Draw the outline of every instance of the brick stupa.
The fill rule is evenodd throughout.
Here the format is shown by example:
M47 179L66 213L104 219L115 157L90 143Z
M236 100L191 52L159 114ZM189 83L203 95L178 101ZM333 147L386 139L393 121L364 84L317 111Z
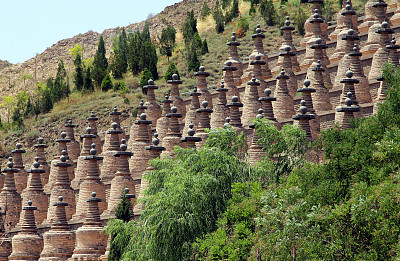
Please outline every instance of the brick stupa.
M256 124L252 123L248 126L253 129L254 129L252 137L251 145L249 146L248 153L248 160L250 164L250 165L254 166L258 162L266 156L266 154L264 150L263 151L263 147L259 142L260 137L259 136L256 129ZM263 110L259 108L258 112L258 116L257 114L256 119L262 119L263 117Z
M247 82L252 78L253 70L252 66L250 62L254 60L257 55L260 55L262 61L265 61L265 63L261 68L263 79L266 80L272 77L272 74L270 68L269 70L268 61L268 56L265 52L264 50L263 39L265 39L265 35L262 32L261 27L258 23L256 30L256 33L251 36L254 40L254 47L252 52L249 57L249 66L250 65L246 71L244 73L242 78L242 82ZM230 97L229 95L228 93L228 97Z
M147 113L142 113L139 120L135 121L134 124L139 126L137 136L132 146L130 151L133 152L133 156L130 159L129 163L131 175L137 186L136 193L137 195L143 173L146 169L149 158L148 152L146 151L145 147L151 145L150 141L151 137L149 134L148 129L152 122L149 120L147 120ZM179 128L179 121L178 123L178 130ZM170 123L171 126L171 120Z
M166 135L168 131L169 121L168 122L168 117L165 116L170 113L171 113L171 104L173 101L169 99L169 96L166 92L165 99L161 101L163 105L163 113L162 117L157 120L157 126L156 131L158 134L161 141Z
M81 134L81 139L83 139L82 149L79 157L77 162L77 166L75 172L75 176L73 180L71 182L71 186L75 191L79 190L80 185L83 181L86 176L87 170L89 163L89 161L85 160L85 156L90 156L90 152L91 146L94 142L95 136L96 135L92 134L92 129L89 127L86 128L86 133L82 135Z
M289 46L285 46L283 50L279 53L279 57L283 57L283 62L281 68L282 69L284 69L285 73L289 78L287 82L288 90L289 88L289 93L294 97L296 93L297 89L297 81L296 76L292 68L292 57L296 54L291 51L291 47ZM281 71L277 72L280 73L280 72ZM262 96L262 94L259 95Z
M17 191L21 194L22 192L27 186L28 177L27 172L25 169L23 161L22 154L26 153L26 150L22 149L22 144L17 142L16 146L16 150L12 150L14 163L14 168L19 170L15 175L15 180Z
M113 216L115 212L115 209L120 201L120 196L124 189L127 188L135 194L135 183L131 176L129 166L129 159L134 153L127 151L126 140L122 139L119 151L114 152L113 156L116 158L117 171L114 177L111 182L111 186L107 209L103 212L102 217L108 218ZM136 202L132 202L133 204Z
M220 87L216 89L218 95L217 99L217 103L214 107L213 112L211 115L211 121L210 119L211 128L214 129L218 128L223 126L225 122L225 118L229 115L229 108L226 106L227 102L226 94L228 90L229 89L225 88L224 81L222 81ZM192 124L192 130L195 124L191 123L188 125ZM190 131L190 126L189 129L187 133Z
M28 205L23 207L23 215L21 223L21 228L17 235L13 236L12 241L12 252L10 256L9 255L9 260L14 260L23 261L21 260L30 261L37 261L43 248L43 240L42 236L38 234L38 231L36 225L34 211L38 209L32 205L32 201L28 201Z
M368 33L369 28L377 21L376 12L377 9L372 6L381 1L379 0L368 0L366 4L364 6L364 11L365 15L363 19L363 21L359 26L359 33L361 34Z
M181 125L184 124L184 120L186 116L186 107L185 103L181 97L180 98L179 85L183 83L182 82L177 74L173 74L172 76L172 80L168 80L167 83L171 84L171 88L170 97L173 102L177 107L179 112L182 114L182 118L180 118L180 123Z
M326 55L324 55L324 52L328 47L323 41L321 38L316 38L314 42L310 47L314 51L312 59L312 63L308 69L307 74L311 81L315 78L314 73L316 71L312 70L317 66L317 62L324 70L322 71L324 84L328 89L332 88L332 83L330 77L330 75L327 69L327 65L330 64L326 62Z
M0 261L8 261L8 257L11 253L12 251L11 238L6 235L5 233L3 217L4 217L6 213L3 211L2 210L1 206L0 208L0 252Z
M130 133L128 143L128 148L131 148L132 146L132 145L136 139L137 138L138 130L139 125L133 123L130 129ZM147 111L147 106L144 105L144 103L143 98L138 106L136 106L136 108L137 112L135 121L140 120L140 115L145 112L146 109ZM151 127L149 127L149 132L151 132ZM150 136L150 133L149 134Z
M4 185L1 191L0 196L0 205L6 213L4 220L4 227L6 232L8 232L17 225L18 220L19 221L21 210L21 204L22 200L20 194L17 192L14 175L20 170L15 168L14 169L13 158L9 157L6 169L5 167L2 172L6 174Z
M162 153L165 155L174 156L173 150L175 146L180 146L181 142L181 134L179 126L179 118L183 117L182 116L179 112L178 114L178 108L174 105L171 109L171 113L170 113L166 115L169 119L169 126L167 134L164 138L162 143L166 150ZM200 115L198 118L199 125L198 128L200 127ZM145 146L151 146L151 144L149 144Z
M395 32L390 28L388 23L385 21L381 23L381 28L376 30L376 33L380 36L379 41L379 48L374 54L372 60L371 69L369 73L368 78L370 81L374 79L382 74L382 70L384 63L388 62L389 56L389 51L387 47L390 43L391 35Z
M246 133L246 131L241 121L241 115L240 108L242 108L244 104L240 102L238 96L234 96L231 98L231 102L227 103L227 107L230 109L229 116L226 120L228 124L234 128L238 133L242 133L240 132Z
M113 179L118 167L118 159L113 155L120 150L120 142L119 138L122 131L117 129L117 123L113 122L110 129L106 133L109 137L108 144L104 144L102 156L103 156L103 160L101 169L100 173L100 177L102 181L105 185L108 192L111 185L112 178Z
M312 31L313 33L309 39L306 43L306 53L304 58L300 65L301 69L308 69L311 65L317 59L322 60L324 65L329 65L329 59L326 54L326 50L327 48L326 43L321 36L322 32L321 31L321 24L323 20L318 13L316 9L312 19L310 20L312 25ZM319 52L316 55L315 52Z
M352 111L355 112L359 112L360 108L358 105L357 97L355 91L355 84L359 83L358 79L353 78L353 72L349 69L346 73L346 78L342 78L341 82L343 85L342 90L342 94L340 100L340 105L338 108L346 105L346 101L348 97L349 92L350 93L352 94L351 99L351 103L353 106L357 106L359 109L358 111ZM337 113L335 115L335 120L340 122L344 119L339 118L342 117L347 114Z
M90 198L86 199L85 209L82 210L87 213L82 227L78 228L76 231L76 245L72 257L68 260L72 261L99 260L100 256L104 254L106 250L107 240L107 234L102 230L104 229L100 219L99 205L102 201L102 199L96 197L96 193L92 192Z
M334 31L329 35L329 38L333 41L340 39L338 35L338 34L344 30L352 28L354 31L356 27L357 29L358 27L358 18L355 12L353 16L353 12L348 12L352 10L352 5L351 0L347 0L344 5L340 12L337 15L337 24ZM348 18L350 17L351 19Z
M306 102L305 106L307 109L307 114L312 115L316 116L315 117L311 119L309 119L309 123L311 130L311 134L313 139L316 139L318 135L320 132L320 120L314 109L313 103L312 94L316 92L315 88L310 87L311 82L307 77L306 79L303 83L303 87L298 89L297 92L301 92L302 94L302 99ZM300 123L300 119L298 122Z
M124 138L125 138L125 133L122 128L121 125L121 121L120 117L122 113L119 111L118 110L117 106L114 106L113 110L110 113L111 119L111 123L115 122L116 124L117 122L117 129L115 129L121 132L118 135L118 141ZM108 145L110 144L110 142L109 140L111 136L106 133L105 138L105 139L102 151L106 150ZM98 151L98 154L100 154L103 152ZM97 144L96 145L97 147Z
M87 206L87 200L86 200L93 190L96 190L98 194L101 198L106 198L106 192L104 183L100 180L99 165L98 161L103 159L103 157L97 155L97 151L93 142L90 152L90 156L86 156L84 160L90 161L86 169L86 177L80 185L79 194L78 200L76 206L76 211L72 218L74 220L79 220L84 218L89 214L86 212ZM108 207L105 201L100 202L98 207L101 214Z
M380 1L373 3L372 8L376 9L374 10L375 16L374 23L369 27L368 32L368 37L367 41L364 45L360 50L363 55L368 55L373 54L378 50L381 45L382 41L382 34L378 32L382 29L382 24L386 21L387 21L386 12L387 5L383 0L379 0ZM389 28L389 23L385 22L388 26L386 27ZM387 40L386 44L385 45L389 44L389 40ZM387 34L392 34L394 32L390 32ZM392 38L391 37L391 35L390 35L388 39ZM360 31L362 25L360 25Z
M238 87L242 84L242 82L241 78L243 74L243 63L240 61L237 47L241 45L240 44L236 39L236 34L234 31L232 34L231 41L226 44L229 46L229 56L228 61L230 61L232 65L232 66L237 68L237 70L233 71L234 84Z
M377 92L377 96L374 101L373 114L375 114L377 113L379 108L379 104L380 104L386 101L387 93L388 88L385 80L383 76L380 76L375 79L380 82L380 86Z
M38 140L38 144L35 144L34 147L36 150L36 157L38 157L41 168L45 170L45 172L41 174L41 181L43 186L47 184L49 177L50 171L50 167L48 164L45 152L45 149L49 147L47 146L49 145L43 144L44 140L42 137L39 137Z
M389 53L388 56L388 60L394 64L395 66L399 66L399 52L400 46L396 44L396 40L394 34L392 37L392 40L389 45L386 46L387 49Z
M39 261L69 260L67 259L72 256L75 245L75 232L70 230L70 226L68 225L66 213L65 209L68 205L68 203L63 201L63 197L59 196L57 202L52 203L55 208L55 216L52 221L50 230L44 233L43 238L44 242L44 246L42 252L41 252Z
M159 141L158 136L156 132L153 139L152 140L152 145L150 146L146 146L146 150L148 150L149 154L149 160L152 160L158 158L165 149L165 147L159 146L160 139ZM140 192L138 195L138 199L143 197L143 191L148 188L149 183L147 179L143 178L141 183ZM134 210L135 216L139 216L143 207L144 206L140 203L135 205ZM151 164L149 162L146 169L146 173L153 171L156 168Z
M326 87L324 83L324 78L323 74L325 70L321 65L320 61L317 61L316 66L310 69L313 71L313 78L311 78L311 86L317 90L312 95L313 102L315 111L318 114L323 111L327 111L332 109L332 106L330 100L330 96L329 91Z
M297 50L293 43L292 31L296 29L291 25L291 24L289 16L287 16L283 27L279 28L282 32L282 43L279 49L280 52L285 51L286 46L288 46L292 49L289 50L294 54L291 58L291 66L292 70L296 72L301 70L300 69L299 62L298 63L297 56ZM272 70L273 73L275 74L279 73L283 64L283 62L284 56L279 56L277 62Z
M156 129L157 120L161 117L161 108L157 101L156 102L155 94L155 90L158 89L158 86L154 85L154 82L151 78L148 82L148 85L144 86L143 90L147 91L145 106L147 107L146 114L148 118L151 122L151 129L154 130Z
M185 126L183 130L183 133L187 133L189 124L192 123L194 124L194 129L197 129L198 124L199 120L199 116L196 110L200 108L200 104L199 97L201 95L198 91L197 93L197 87L194 87L193 91L190 94L191 98L191 102L189 106L189 111L188 109L187 114L185 120Z
M358 105L354 105L351 97L355 96L350 92L347 93L347 97L345 100L344 105L340 106L336 109L336 114L343 114L342 116L338 117L336 117L340 119L338 121L342 129L348 129L352 127L351 122L352 124L352 120L354 120L354 113L355 113L360 111L360 107Z
M201 141L201 137L195 137L195 130L193 129L194 125L195 124L191 123L189 125L189 129L187 133L188 136L184 137L181 138L181 146L184 148L189 148L196 149L196 143Z
M102 142L99 136L98 137L97 122L99 118L95 115L94 111L92 111L90 117L87 118L88 124L89 126L92 130L91 134L95 135L96 137L91 141L94 143L95 143L97 148L100 148L98 149L98 153L102 154L102 149L99 149L102 148Z
M259 107L260 109L260 104L258 92L258 88L260 84L260 82L256 80L254 74L252 80L247 83L243 100L242 121L243 125L248 128L249 128L250 123L254 120L258 112Z
M343 55L340 60L338 65L337 72L335 78L334 84L334 88L340 88L340 80L344 77L346 72L350 66L350 65L352 61L352 57L348 55L353 51L354 46L359 40L360 39L356 32L352 29L348 29L346 34L341 36L345 44L343 51Z
M23 206L28 204L28 201L34 201L37 206L37 210L35 215L36 219L36 224L39 225L45 220L47 216L48 204L48 196L44 194L43 187L41 181L41 175L46 171L40 167L39 159L37 156L34 163L32 164L33 168L28 171L30 177L30 181L27 188L23 191L22 195L22 204ZM18 226L21 224L23 215L21 215L20 222Z
M49 202L56 202L61 194L65 201L70 204L66 207L66 214L68 221L75 212L75 206L76 208L75 199L75 193L70 184L71 184L68 174L68 168L71 167L71 163L68 162L67 157L67 153L65 149L61 153L60 160L51 167L57 169L57 174L54 186L52 188ZM47 217L43 224L51 224L56 215L56 207L49 203L49 207L47 213Z
M204 98L209 102L210 106L210 108L213 108L213 105L212 96L207 87L207 82L206 77L210 77L210 73L205 71L205 67L204 66L200 66L199 69L199 71L194 74L194 75L198 77L197 82L197 88L199 92L202 96ZM233 75L232 73L231 81L233 84L234 85L233 79ZM226 81L228 79L225 79L225 83Z
M292 117L298 125L299 126L305 131L307 139L312 140L312 135L310 125L310 120L315 119L315 115L313 114L309 114L306 105L306 101L304 100L302 100L300 104L301 105L299 109L299 114L297 114L293 116Z
M350 52L353 45L358 42L359 39L357 31L358 30L357 21L357 14L352 8L350 0L349 0L344 10L340 12L340 15L344 17L343 21L343 25L339 32L337 36L337 42L335 50L333 54L329 58L331 63L337 62L342 59L342 58L346 53ZM354 24L353 22L355 17L356 23ZM350 32L351 29L351 34Z
M198 127L196 131L195 137L200 137L202 140L196 143L196 147L198 150L203 146L207 139L209 135L206 131L206 129L210 129L211 128L210 121L210 116L213 111L212 109L208 108L208 103L205 99L202 103L202 108L200 108L196 111L198 112L200 116L199 123Z
M222 70L224 73L223 80L228 91L227 94L229 98L231 94L232 95L235 95L239 97L240 100L239 91L237 87L234 82L233 73L238 69L232 65L231 61L226 61ZM242 78L241 81L243 80Z
M328 41L330 40L328 36L327 30L328 28L328 24L326 20L322 15L321 5L323 2L323 0L310 0L309 2L313 3L312 9L314 13L307 19L304 25L305 34L303 38L300 42L300 47L305 47L307 42L315 35L317 35L323 39L324 41ZM316 32L314 31L313 24L314 23L313 19L315 18L314 14L318 14L318 15L321 19L321 23L320 27L321 29L319 33L315 34Z
M70 181L74 179L75 178L73 161L69 158L68 154L67 145L70 141L69 139L66 139L66 134L65 132L61 132L61 138L54 141L58 143L58 153L54 160L51 162L51 166L48 183L44 186L44 190L46 194L50 194L51 191L56 181L56 178L58 174L57 172L59 168L54 167L56 163L60 163L60 158L63 154L62 153L64 150L66 154L63 156L66 156L66 162L69 163L68 168L68 172L69 179Z
M274 95L277 100L273 105L273 107L275 114L276 119L280 122L285 119L291 118L291 116L295 114L294 109L294 105L292 96L289 93L289 91L287 87L287 81L289 78L286 74L285 76L285 72L282 68L281 74L276 77L277 81L276 84L275 93Z
M75 140L75 137L74 128L78 126L74 124L73 125L72 119L68 119L65 125L64 124L66 133L67 134L66 139L69 139L70 141L67 145L69 156L72 160L76 160L79 157L80 153L80 146L79 142Z
M269 120L273 122L275 126L279 129L279 124L276 119L274 113L272 102L273 102L277 101L275 97L271 97L271 93L272 93L271 89L267 88L264 92L265 96L259 98L259 100L261 103L261 109L263 110L262 117Z
M256 54L255 59L256 60L252 60L249 64L253 66L253 75L249 80L248 82L243 83L247 85L249 81L250 83L251 82L253 77L255 77L258 81L259 84L257 88L258 96L262 96L263 93L267 85L266 81L263 79L262 75L262 71L261 69L263 64L264 66L265 62L266 61L261 60L261 56ZM245 94L246 96L246 92L245 90ZM245 101L242 102L246 103Z

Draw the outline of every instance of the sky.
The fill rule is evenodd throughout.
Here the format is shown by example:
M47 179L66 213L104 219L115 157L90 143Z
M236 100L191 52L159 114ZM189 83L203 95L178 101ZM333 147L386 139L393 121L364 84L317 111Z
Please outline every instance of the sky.
M134 0L36 0L2 0L0 17L1 16L2 24L0 28L0 59L15 63L23 62L33 57L38 53L40 53L60 40L72 37L80 33L85 33L90 30L101 33L103 30L120 26L126 26L132 23L139 22L145 20L149 14L156 14L160 12L167 6L181 1L179 0L146 0L144 1Z

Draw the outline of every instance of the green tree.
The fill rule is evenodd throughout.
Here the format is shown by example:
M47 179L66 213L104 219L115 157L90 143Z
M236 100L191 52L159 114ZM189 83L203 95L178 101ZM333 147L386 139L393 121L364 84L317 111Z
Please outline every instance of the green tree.
M106 74L106 75L103 80L101 84L101 90L103 91L107 91L113 88L113 85L112 80L109 74Z
M207 41L205 38L202 43L201 50L201 54L203 55L207 53L209 53Z
M249 10L249 15L255 14L256 12L256 10L254 4L251 4L251 6Z
M127 260L188 260L191 255L191 243L198 237L215 229L218 216L224 212L232 195L231 188L233 183L244 179L248 173L248 166L237 158L228 144L221 145L213 148L206 146L199 150L175 148L176 155L174 159L156 159L151 162L156 170L146 173L145 177L149 183L149 188L145 191L142 203L146 206L138 222L131 221L129 226L131 238L123 254L123 258ZM233 129L220 129L219 132L209 133L213 141L217 140L221 143L239 144L244 145L242 135L238 135Z
M303 8L299 7L298 9L297 7L294 18L294 23L298 32L300 35L304 35L305 34L305 30L304 25L307 19L308 18L306 13L304 12Z
M215 8L213 13L213 17L216 23L215 25L215 29L217 33L222 33L224 30L225 29L224 26L225 19L223 14L220 8Z
M169 57L171 57L176 44L175 41L176 36L176 32L175 28L171 25L166 26L168 27L162 29L161 37L157 38L159 39L160 47L160 53L163 55L167 56L168 61L169 63Z
M188 47L191 45L192 39L194 35L197 31L197 20L198 19L194 18L194 11L192 10L189 12L188 12L184 22L183 29L183 37L185 42L185 46Z
M128 42L126 33L124 28L123 27L121 34L117 37L113 39L113 51L110 58L110 70L112 74L115 79L120 79L124 76L122 75L127 72L128 64L127 60L128 52Z
M188 72L193 71L198 71L198 70L200 66L200 61L198 59L196 51L193 51L192 55L191 56L190 61L188 65Z
M98 44L98 48L95 54L93 64L92 77L97 86L97 87L101 87L101 84L103 80L106 76L107 75L108 63L106 56L106 52L104 40L102 36L100 36L100 39Z
M179 72L174 62L171 62L168 67L166 72L164 76L165 81L172 80L172 76L173 74L177 74L178 76L178 80L179 78Z
M201 17L203 18L207 17L210 13L210 9L206 1L205 3L204 1L201 12Z
M146 85L148 85L148 82L151 78L152 80L152 75L150 71L146 68L145 68L142 73L139 84L140 88L141 86L142 92L142 93L146 94L146 91L142 88Z
M88 91L89 92L94 91L93 79L92 81L92 79L90 66L89 65L86 69L84 76L84 80L83 89L84 91Z
M260 13L263 17L267 25L272 26L274 26L276 22L277 18L276 17L276 10L272 1L273 0L263 0L260 5Z
M74 63L75 67L74 82L77 91L81 91L83 87L84 83L84 77L83 66L81 58L81 55L78 53L75 58Z

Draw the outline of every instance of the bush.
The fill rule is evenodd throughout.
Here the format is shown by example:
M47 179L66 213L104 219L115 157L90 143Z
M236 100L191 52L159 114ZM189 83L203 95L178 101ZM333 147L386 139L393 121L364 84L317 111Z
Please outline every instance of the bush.
M177 74L178 75L178 79L180 78L178 69L177 68L174 62L171 62L168 67L166 72L164 76L165 81L172 80L172 76L173 74Z
M108 73L104 78L101 83L101 90L103 91L107 91L113 89L113 85L111 77Z

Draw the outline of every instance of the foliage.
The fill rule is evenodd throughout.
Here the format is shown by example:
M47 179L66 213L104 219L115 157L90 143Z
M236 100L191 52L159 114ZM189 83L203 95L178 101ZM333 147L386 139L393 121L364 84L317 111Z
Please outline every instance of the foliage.
M273 3L272 0L262 0L260 6L260 13L263 17L267 25L272 26L276 24L277 16L276 18L276 13L277 13Z
M253 235L255 231L255 218L259 211L259 203L262 190L260 184L256 183L236 183L232 185L232 197L229 201L229 206L225 212L218 221L218 228L217 230L202 237L193 244L194 256L194 260L237 260L246 261L254 242Z
M294 19L294 23L298 33L301 35L305 35L305 30L304 25L307 19L308 18L306 13L304 12L303 8L299 6L296 10L295 12Z
M75 87L77 91L81 91L83 87L84 83L84 77L83 66L80 53L77 53L77 54L74 61L75 68L74 81Z
M129 46L128 57L127 59L128 65L133 74L137 74L141 72L146 68L151 72L154 80L158 80L158 75L157 66L158 58L155 44L151 41L149 29L149 24L146 22L142 32L137 32L129 34L128 40Z
M166 26L168 27L162 29L161 36L160 38L159 36L160 49L160 53L163 55L167 56L169 62L169 57L171 57L176 44L175 42L176 40L176 32L175 28L171 25Z
M81 57L82 56L83 50L84 50L82 46L78 44L74 44L76 45L71 49L68 51L70 51L69 54L73 57L77 57L78 53Z
M113 88L113 85L112 80L109 74L107 74L103 80L101 84L101 90L103 91L107 91Z
M101 35L99 40L98 47L98 48L95 54L93 64L92 74L91 74L93 79L97 86L97 87L101 87L101 84L104 78L106 77L108 68L108 62L106 56L106 51L103 37Z
M146 68L145 68L142 73L140 80L139 85L141 88L142 89L142 93L144 93L145 95L146 91L142 88L146 85L147 85L149 80L152 79L153 79L152 76L151 72Z
M132 233L132 237L124 255L124 260L185 260L191 256L191 244L196 237L215 229L218 216L224 212L231 197L231 186L234 182L242 180L248 175L248 168L246 164L233 156L229 146L223 145L216 147L211 147L207 145L200 150L175 148L175 158L157 159L150 163L157 169L146 174L145 178L149 181L149 187L144 193L142 204L145 206L139 221L135 226L136 230ZM218 141L217 135L222 142L228 141L235 142L235 138L230 137L234 131L222 131L213 134Z
M113 51L110 58L110 69L114 78L116 79L120 79L124 76L122 75L127 72L128 65L127 61L128 49L128 41L126 33L124 28L123 27L121 34L113 40Z
M196 51L195 53L194 51L189 62L188 67L188 72L193 71L198 71L200 66L200 61L198 59Z
M206 1L205 3L204 1L203 6L201 12L201 16L202 18L207 17L210 13L210 9Z
M170 63L164 76L165 81L172 80L172 76L173 74L177 74L178 75L178 79L180 78L178 69L177 68L174 62L170 62Z
M201 54L203 55L207 53L209 53L209 51L207 41L205 38L202 42L201 49Z
M263 145L267 157L265 161L271 161L274 167L275 179L278 182L282 176L290 173L293 169L302 165L305 160L305 154L308 149L310 149L310 143L307 139L304 132L300 127L291 125L284 125L279 132L273 123L265 119L256 119L255 124L257 133L260 138L258 143Z
M86 69L84 76L83 89L83 91L89 92L94 91L94 87L93 82L91 75L91 68L89 65Z
M215 8L213 12L213 17L215 21L215 29L217 33L222 33L225 29L225 19L221 9L219 8Z
M247 32L249 29L249 18L244 16L243 16L241 17L240 17L237 25L237 29L240 29L244 31L242 32ZM244 36L243 34L242 38Z
M183 28L182 33L183 31L183 36L185 43L186 49L191 46L191 44L194 34L199 31L197 31L197 20L198 19L194 18L194 11L192 10L189 12L188 12L184 22Z

